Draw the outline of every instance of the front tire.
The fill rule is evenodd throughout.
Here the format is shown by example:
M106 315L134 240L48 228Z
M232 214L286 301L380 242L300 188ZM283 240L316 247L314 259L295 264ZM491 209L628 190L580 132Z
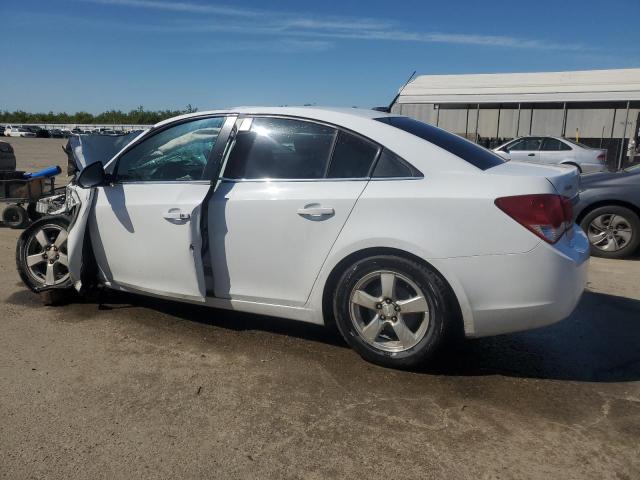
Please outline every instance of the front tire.
M624 258L633 254L640 244L640 219L636 213L625 207L614 205L610 205L597 208L588 213L581 221L581 227L586 233L590 243L592 255L605 258L618 259Z
M70 222L68 218L60 216L43 218L35 222L21 234L16 249L16 265L21 278L27 287L36 292L53 287L57 289L68 289L72 285L69 273L68 262L67 239ZM59 294L46 295L52 297Z
M382 366L396 368L412 368L424 363L435 354L445 339L445 333L453 327L456 320L453 296L445 282L435 271L417 262L393 255L380 255L366 258L358 261L345 271L337 283L333 298L333 308L337 326L347 343L365 359Z

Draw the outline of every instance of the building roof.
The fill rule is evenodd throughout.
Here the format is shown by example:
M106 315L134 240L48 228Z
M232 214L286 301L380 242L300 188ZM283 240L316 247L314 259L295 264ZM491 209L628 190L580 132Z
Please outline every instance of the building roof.
M628 69L555 72L458 75L424 75L416 78L401 90L397 103L509 103L514 102L617 101L640 100L640 68Z

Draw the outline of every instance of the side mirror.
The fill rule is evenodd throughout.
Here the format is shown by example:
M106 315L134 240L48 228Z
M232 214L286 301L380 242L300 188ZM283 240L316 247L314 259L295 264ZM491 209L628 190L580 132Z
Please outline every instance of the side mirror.
M507 147L503 147L501 150L506 153L509 153L509 148Z
M106 176L102 162L96 162L89 165L82 170L79 175L77 181L78 185L83 188L89 188L105 184Z

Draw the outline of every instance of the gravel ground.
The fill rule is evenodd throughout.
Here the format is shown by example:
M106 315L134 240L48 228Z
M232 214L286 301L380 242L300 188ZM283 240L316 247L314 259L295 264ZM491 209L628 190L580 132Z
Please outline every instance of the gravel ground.
M18 232L0 227L0 479L43 478L77 479L152 478L328 478L409 479L422 478L495 479L499 478L640 479L640 261L591 260L589 288L575 313L562 323L536 331L464 342L421 372L408 373L383 369L364 362L332 333L318 327L280 320L116 294L62 307L46 307L21 284L15 269L14 250ZM12 139L20 169L32 170L56 163L67 164L57 139Z

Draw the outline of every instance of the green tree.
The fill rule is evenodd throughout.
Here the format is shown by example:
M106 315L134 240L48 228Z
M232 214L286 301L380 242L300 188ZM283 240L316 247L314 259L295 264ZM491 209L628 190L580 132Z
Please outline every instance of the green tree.
M138 124L147 125L154 124L165 119L187 113L196 113L198 109L189 104L182 110L170 110L170 109L155 111L145 110L142 105L137 108L126 113L120 110L111 109L96 115L83 111L78 112L71 114L64 112L55 113L51 111L47 112L31 113L21 110L10 111L6 110L0 110L0 123L11 124L45 123L54 124L108 124L115 125Z

